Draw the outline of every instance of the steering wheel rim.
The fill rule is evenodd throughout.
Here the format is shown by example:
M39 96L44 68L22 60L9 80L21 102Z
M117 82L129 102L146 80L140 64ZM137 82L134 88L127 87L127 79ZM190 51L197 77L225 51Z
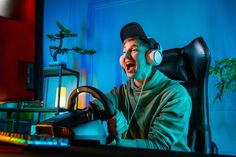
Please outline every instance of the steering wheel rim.
M77 96L81 93L87 93L91 94L94 98L96 98L101 101L104 107L106 114L107 112L107 117L108 119L113 117L115 114L115 110L111 103L110 102L104 94L99 90L98 89L91 86L80 86L72 91L69 97L68 102L68 110L70 111L74 111L74 106L76 105L71 102L75 99L76 95ZM111 143L115 138L115 135L109 133L109 134L106 141L107 144Z
M88 93L90 94L95 98L101 101L104 107L104 108L108 115L108 118L110 118L115 115L115 110L111 103L110 102L105 95L106 94L104 94L99 90L98 89L91 86L83 86L79 87L72 91L68 99L68 109L69 111L73 111L74 109L75 104L72 103L76 96L77 96L81 93Z
M115 110L111 103L110 102L104 94L99 90L98 89L91 86L81 86L72 91L68 99L68 110L70 111L74 111L74 107L75 105L76 104L72 103L76 96L77 96L81 93L88 93L92 95L95 98L101 101L104 107L106 114L107 112L107 117L108 119L113 117L115 114ZM107 144L111 143L115 138L115 135L111 134L109 134L106 141Z

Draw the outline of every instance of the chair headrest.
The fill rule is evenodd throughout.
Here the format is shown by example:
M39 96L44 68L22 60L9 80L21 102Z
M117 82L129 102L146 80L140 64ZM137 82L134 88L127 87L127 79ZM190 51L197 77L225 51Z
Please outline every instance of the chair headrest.
M187 73L185 60L181 54L181 49L179 48L174 48L176 49L172 49L164 50L163 53L163 59L161 64L153 68L156 68L162 72L166 75L171 79L177 80L180 81L184 81L184 82L188 81L188 75Z
M210 53L209 49L206 44L202 37L198 37L189 43L187 46L183 47L183 51L186 56L188 56L189 63L192 69L192 72L194 76L194 79L199 80L199 79L203 79L207 76L208 77L209 70L208 70L210 65L211 59Z
M193 79L198 80L200 75L205 76L206 66L209 66L210 57L209 50L207 46L202 37L198 37L189 43L188 45L181 48L177 48L165 50L163 52L163 59L161 64L155 67L153 67L158 69L170 78L176 80L186 82Z

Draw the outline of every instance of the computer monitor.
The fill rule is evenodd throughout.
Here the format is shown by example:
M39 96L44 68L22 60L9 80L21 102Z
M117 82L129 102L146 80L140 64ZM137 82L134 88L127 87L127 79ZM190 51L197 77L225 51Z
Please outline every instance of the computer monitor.
M42 39L43 4L43 0L1 0L1 7L4 7L0 13L0 104L11 102L27 101L38 100L42 99Z

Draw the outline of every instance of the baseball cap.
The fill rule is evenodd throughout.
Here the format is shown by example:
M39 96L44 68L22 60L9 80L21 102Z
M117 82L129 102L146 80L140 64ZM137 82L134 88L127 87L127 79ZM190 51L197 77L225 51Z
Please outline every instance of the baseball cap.
M148 39L143 29L139 23L135 22L130 22L132 23L129 23L124 26L123 27L120 32L120 35L122 43L124 42L124 40L130 37L138 37L143 40L147 42L148 42Z

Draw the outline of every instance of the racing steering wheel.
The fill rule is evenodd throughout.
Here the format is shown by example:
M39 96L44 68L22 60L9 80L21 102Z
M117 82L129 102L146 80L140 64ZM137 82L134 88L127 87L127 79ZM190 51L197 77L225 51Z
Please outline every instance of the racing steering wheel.
M68 110L70 111L74 111L75 109L75 105L74 101L77 96L81 93L88 93L92 95L93 97L97 99L103 104L105 112L106 112L107 116L108 119L113 117L115 114L115 110L108 98L106 97L104 93L103 93L99 90L98 89L91 86L81 86L72 91L68 99ZM109 133L109 134L106 141L107 144L111 143L115 138L115 135Z

